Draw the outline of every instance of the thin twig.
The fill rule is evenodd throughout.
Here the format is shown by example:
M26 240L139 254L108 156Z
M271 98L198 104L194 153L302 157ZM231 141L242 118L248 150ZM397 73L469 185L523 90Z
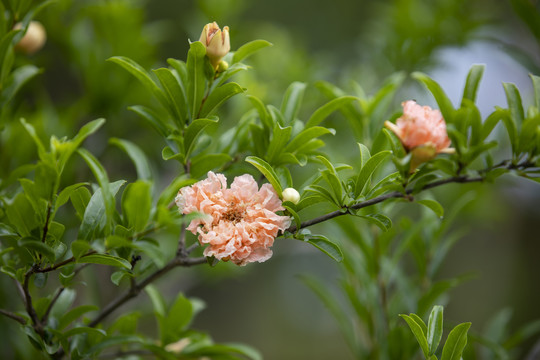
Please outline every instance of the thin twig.
M35 265L26 272L22 286L24 294L25 304L26 310L32 320L33 326L36 332L42 337L44 336L43 328L41 323L37 316L37 314L34 307L33 307L31 295L29 291L29 282L31 277L35 272L37 265Z
M42 323L46 323L47 320L51 310L56 302L59 298L62 293L65 289L64 287L60 287L54 297L49 304L44 315L43 316L41 320Z
M18 322L23 325L26 325L27 321L22 317L11 312L3 309L0 309L0 314L17 321Z
M185 258L177 256L162 268L157 270L140 283L133 285L125 294L120 297L115 299L107 305L106 305L98 316L87 325L90 327L95 327L110 314L119 307L131 299L135 297L148 285L176 267L181 266L187 267L196 265L206 263L206 257L194 258Z

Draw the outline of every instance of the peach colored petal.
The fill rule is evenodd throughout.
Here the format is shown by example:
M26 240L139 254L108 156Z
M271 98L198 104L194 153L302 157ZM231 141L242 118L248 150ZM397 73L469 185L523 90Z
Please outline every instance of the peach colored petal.
M192 221L186 229L197 235L201 245L207 245L204 251L204 256L213 256L220 260L225 261L229 260L241 266L251 262L263 262L270 258L272 254L270 248L279 232L288 228L292 222L289 217L276 214L276 211L284 210L277 194L270 184L263 184L260 189L251 175L243 175L235 178L229 189L227 188L226 179L222 174L215 174L209 171L208 178L190 186L180 189L176 198L176 202L181 213L186 214L196 211L209 215Z
M400 139L407 150L411 150L416 147L427 145L433 145L439 153L450 145L450 140L447 134L445 122L439 110L434 110L427 106L421 106L410 100L402 103L403 109L403 115L397 119L396 124L388 124L388 128L394 132Z

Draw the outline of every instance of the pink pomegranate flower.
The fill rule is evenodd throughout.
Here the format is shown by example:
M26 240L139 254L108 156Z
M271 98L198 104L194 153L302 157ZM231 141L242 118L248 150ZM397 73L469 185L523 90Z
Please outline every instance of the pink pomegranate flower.
M403 115L397 119L396 124L386 121L385 126L396 134L401 141L406 150L413 153L413 157L411 165L411 173L420 164L433 158L439 153L454 153L455 149L449 148L450 142L446 129L446 124L440 111L431 109L429 106L420 106L414 101L410 100L402 103L403 111Z
M228 190L225 175L208 172L208 178L198 182L191 186L180 189L175 200L181 213L201 212L207 215L191 221L187 229L198 236L201 245L209 245L204 251L204 256L211 256L224 261L230 260L236 264L242 266L254 261L263 262L269 259L272 255L271 247L279 231L283 231L290 226L291 221L290 217L277 215L276 212L284 209L281 205L281 201L273 188L270 184L263 184L260 189L252 176L247 174L235 178Z

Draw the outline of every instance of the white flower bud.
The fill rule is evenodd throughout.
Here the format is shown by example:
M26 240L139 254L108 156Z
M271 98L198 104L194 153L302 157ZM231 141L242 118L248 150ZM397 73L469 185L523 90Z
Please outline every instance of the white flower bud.
M22 53L30 55L35 53L41 49L45 44L47 38L45 28L40 22L36 21L31 21L28 25L25 35L21 39L15 46L15 50L16 50ZM17 23L14 27L15 30L18 30L22 28L22 23Z
M282 197L283 201L289 201L297 205L300 199L300 195L298 191L296 189L292 188L287 188L282 191Z

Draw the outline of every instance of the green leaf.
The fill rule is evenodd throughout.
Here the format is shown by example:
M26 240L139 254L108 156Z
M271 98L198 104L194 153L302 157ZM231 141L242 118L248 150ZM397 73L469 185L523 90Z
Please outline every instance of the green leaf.
M140 147L129 141L123 139L115 138L110 138L109 143L118 147L124 151L130 158L134 164L137 172L138 179L143 180L152 180L152 175L149 163L147 158L145 154Z
M18 68L13 71L10 75L6 82L5 86L2 90L0 100L0 107L4 106L10 102L20 89L20 88L34 77L42 72L42 70L32 65L26 65Z
M333 99L327 103L316 110L309 119L305 126L307 128L312 127L318 125L323 121L331 114L337 110L339 110L353 101L359 98L352 96L342 96Z
M470 70L468 74L465 86L463 91L462 102L463 107L463 100L467 99L474 103L476 99L477 90L485 69L485 65L473 65Z
M428 330L427 326L426 325L422 319L416 314L415 313L411 313L410 315L409 313L409 317L419 325L424 335L427 334Z
M460 360L464 349L467 343L467 333L472 323L468 322L457 325L449 334L443 349L442 354L441 360Z
M101 187L92 196L84 212L83 220L79 230L78 239L90 240L92 238L92 234L96 234L103 230L107 223L105 216L106 212ZM111 195L114 196L125 182L123 179L110 184ZM77 192L81 189L87 189L85 188L79 188Z
M189 299L185 298L183 294L179 294L169 310L163 322L163 327L165 331L165 339L164 343L169 343L175 341L180 333L186 329L192 320L193 316L193 307Z
M268 146L266 157L267 161L271 164L275 164L283 152L285 146L289 140L292 132L292 127L288 126L284 128L279 124L275 124L273 131L272 139Z
M274 45L268 41L262 40L254 40L241 46L238 50L234 52L232 64L237 63L252 55L252 54L261 49L267 47Z
M245 91L238 83L230 82L218 87L210 93L202 106L199 116L203 118L214 114L221 105L230 98L237 94L242 93Z
M294 211L292 206L288 206L291 205L295 205L290 202L283 202L285 203L281 205L286 209L284 210L288 211L290 215L292 215L296 228L296 230L299 230L301 227L301 223L300 218L296 211L295 210Z
M34 251L44 256L52 263L55 261L56 257L54 250L48 245L42 242L38 239L26 237L18 241L18 245L29 250Z
M378 153L369 158L365 164L361 169L357 177L355 186L355 190L354 194L357 197L363 194L369 190L369 182L372 176L375 171L391 153L391 151L386 150Z
M15 198L12 203L7 205L5 211L11 225L15 227L18 233L22 236L30 236L32 230L39 225L33 209L31 204L27 198L24 193L19 193Z
M90 254L92 255L83 256L79 259L78 259L77 263L86 263L106 265L110 266L121 267L130 270L132 265L126 260L122 258L116 256L105 254Z
M197 119L192 122L187 128L185 132L184 140L185 156L186 160L188 158L190 153L192 152L197 139L205 128L210 125L215 124L219 121L218 120L212 119L208 119Z
M305 144L311 140L319 137L326 134L330 134L335 135L335 130L323 127L315 126L303 130L290 141L285 147L284 151L287 152L295 153L301 146Z
M524 112L521 97L519 91L515 85L511 83L503 83L503 84L512 121L513 121L519 130L524 119Z
M279 182L278 177L273 168L264 160L254 156L249 156L244 160L257 168L266 178L273 187L277 194L281 199L282 193L282 188Z
M167 107L168 103L167 99L161 88L158 86L150 76L150 74L136 62L126 57L120 56L115 56L108 59L107 61L110 61L119 65L130 73L138 79L158 100L163 106Z
M104 200L106 216L106 223L109 224L112 222L113 216L115 209L115 200L111 190L108 177L106 171L102 165L90 152L85 149L78 149L78 152L88 165L93 173L100 186L102 192L102 196Z
M153 110L144 106L138 105L134 106L128 107L128 110L135 112L150 124L161 136L166 138L169 134L168 126L165 120L163 120L164 117L158 114Z
M273 128L273 124L271 118L271 117L267 109L260 99L256 97L251 95L247 95L247 97L250 101L258 113L262 123L268 132L269 130Z
M343 191L342 184L337 174L337 172L333 165L325 157L321 156L317 156L317 159L321 161L325 166L327 170L320 171L322 176L330 186L333 192L335 201L338 205L342 205L343 197Z
M431 210L440 218L442 218L444 214L444 209L440 203L435 200L427 199L423 199L425 200L421 200L415 201L418 203L425 206Z
M87 253L90 248L90 243L86 241L82 240L76 240L71 243L71 248L72 254L75 259L79 259L82 256Z
M4 35L0 41L0 83L4 83L4 79L6 78L9 73L11 69L11 65L7 65L11 62L7 60L9 56L13 56L12 44L14 37L22 32L22 30L13 30L8 32Z
M428 359L429 357L429 348L427 340L421 326L410 316L403 314L398 315L405 320L409 326L413 334L417 340L421 348L425 358Z
M69 330L63 333L61 339L67 339L75 335L82 334L94 335L103 336L107 336L107 334L104 330L100 329L97 329L92 327L80 326L81 327L76 327Z
M55 211L60 207L66 203L77 189L78 189L82 186L87 186L90 184L86 182L81 182L83 183L79 183L68 186L61 191L58 196L55 203ZM89 196L88 199L90 198Z
M169 160L174 159L180 162L180 163L184 163L185 157L182 153L176 153L171 147L167 146L163 148L162 152L162 156L163 160Z
M192 120L193 120L199 117L198 115L204 95L206 79L205 78L204 64L205 60L206 50L205 46L201 42L197 41L190 44L190 50L188 51L187 68L188 79L187 86L187 98Z
M159 69L152 70L159 80L165 92L168 102L168 107L170 114L176 121L177 126L181 129L185 124L187 115L186 98L182 87L180 81L170 69L166 68L159 68Z
M339 246L322 235L310 235L306 236L304 241L309 243L330 257L337 262L341 262L343 259L343 254Z
M383 231L388 231L392 226L392 222L390 218L384 215L379 213L378 213L366 215L359 216L371 222L377 226Z
M371 155L369 149L364 144L358 143L360 154L360 169L362 169L370 158L371 158Z
M147 286L146 286L145 290L147 294L150 298L152 302L154 308L154 312L159 315L163 317L165 317L165 308L166 310L165 301L162 295L161 294L153 285L149 285Z
M293 82L287 89L284 95L280 111L282 115L284 120L284 124L292 124L296 117L300 108L305 90L306 86L306 83L298 82Z
M222 153L217 154L200 154L192 158L191 167L190 171L193 178L198 178L206 173L211 170L222 167L233 159L230 155Z
M92 305L84 305L74 308L62 316L59 322L57 329L61 331L78 318L88 312L93 311L98 311L99 307Z
M122 212L126 219L128 226L136 232L144 230L150 217L150 213L152 205L150 183L139 180L128 185L124 191L122 198Z
M20 121L34 141L37 147L39 156L43 159L47 151L46 150L34 127L29 123L27 123L25 119L21 118Z
M89 190L85 187L79 187L70 195L70 199L76 212L77 216L81 219L83 219L86 208L92 196Z
M440 341L442 337L443 329L443 306L434 306L431 312L429 317L427 335L427 339L429 350L429 354L432 355L436 352Z
M535 105L540 111L540 77L532 74L530 74L530 75L533 85L535 97Z
M410 75L418 81L424 84L434 97L438 105L443 116L447 123L453 123L453 114L455 110L451 102L439 84L433 80L427 75L420 72L414 72Z

